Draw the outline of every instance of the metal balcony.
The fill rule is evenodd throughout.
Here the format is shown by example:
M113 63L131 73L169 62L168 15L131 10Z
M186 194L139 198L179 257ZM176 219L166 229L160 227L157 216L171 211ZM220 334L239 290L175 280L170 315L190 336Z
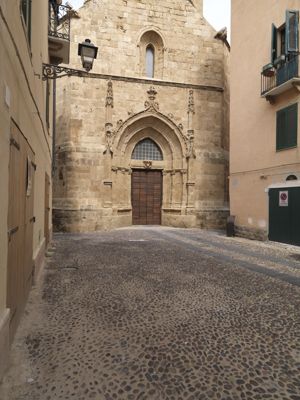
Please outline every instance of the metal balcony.
M71 10L69 6L62 5L58 4L60 2L56 0L49 0L49 16L48 33L49 55L50 59L50 63L54 64L58 64L62 63L69 64L70 40L70 14Z
M299 60L299 55L298 54L294 55L290 55L287 59L285 57L280 59L277 66L270 64L264 67L261 76L261 96L268 99L268 100L274 98L279 95L294 87L300 88Z

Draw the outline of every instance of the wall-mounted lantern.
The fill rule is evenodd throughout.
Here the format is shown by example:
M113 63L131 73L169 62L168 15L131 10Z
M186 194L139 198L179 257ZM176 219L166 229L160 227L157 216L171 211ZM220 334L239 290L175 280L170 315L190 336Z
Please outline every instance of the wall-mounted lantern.
M85 70L86 71L74 69L53 64L43 64L43 80L60 78L64 76L73 76L84 77L88 76L89 71L92 69L94 61L97 57L98 51L98 47L91 43L91 39L84 39L86 40L78 45L78 54L81 58L82 65Z
M94 60L97 58L98 48L93 44L92 44L90 39L85 39L85 41L79 44L78 49L78 55L81 56L82 64L83 68L88 72L92 69Z

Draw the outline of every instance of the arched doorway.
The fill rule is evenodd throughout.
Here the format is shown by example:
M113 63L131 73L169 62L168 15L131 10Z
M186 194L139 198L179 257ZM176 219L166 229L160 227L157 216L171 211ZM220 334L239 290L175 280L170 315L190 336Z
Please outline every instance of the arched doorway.
M186 216L186 207L188 202L187 191L187 171L186 146L184 136L178 127L167 117L157 111L150 110L145 111L132 116L121 125L116 133L113 149L112 166L113 173L112 180L112 202L117 208L117 214L125 223L140 224L157 224L177 226Z
M162 175L162 171L150 169L153 161L163 161L163 153L157 144L151 138L146 138L137 143L133 151L131 159L134 160L139 160L144 161L145 169L132 169L131 190L132 218L133 225L160 225L161 223L162 194L163 188Z

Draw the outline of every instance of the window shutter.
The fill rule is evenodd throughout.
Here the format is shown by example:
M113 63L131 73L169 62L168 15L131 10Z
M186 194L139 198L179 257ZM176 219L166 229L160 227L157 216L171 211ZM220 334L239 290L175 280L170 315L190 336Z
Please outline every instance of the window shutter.
M280 150L284 148L285 147L284 144L285 128L286 124L286 109L284 109L277 112L277 118L276 137L276 150Z
M277 114L276 140L276 150L280 150L297 146L297 134L298 128L297 130L298 122L298 105L297 103L278 111Z
M289 54L290 53L298 52L299 44L299 36L298 38L299 32L299 11L287 10L286 13L286 50Z
M274 64L274 62L277 57L277 27L273 24L272 23L271 40L271 63Z
M298 111L298 104L295 104L287 108L286 122L286 126L287 136L286 134L287 140L287 147L295 147L297 144L297 131L298 117L297 119Z

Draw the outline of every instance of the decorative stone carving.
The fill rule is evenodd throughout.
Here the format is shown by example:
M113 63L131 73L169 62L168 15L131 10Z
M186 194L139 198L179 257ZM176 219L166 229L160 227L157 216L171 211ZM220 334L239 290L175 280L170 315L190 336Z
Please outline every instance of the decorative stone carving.
M126 174L126 173L130 175L132 174L132 169L130 168L119 166L115 166L115 165L111 167L111 170L114 172L118 172L119 170L122 174Z
M114 132L113 125L110 123L106 123L105 127L106 143L106 148L104 152L105 154L108 150L112 155L113 151L112 148L115 135L115 130Z
M113 87L111 79L110 81L109 79L108 84L106 100L106 107L109 107L113 108L114 106L113 91Z
M112 122L112 110L114 106L113 91L113 87L112 82L110 79L108 82L106 100L105 106L106 108L106 119L105 128L106 144L106 148L104 152L105 153L110 152L111 154L113 153L112 149L115 133Z
M188 109L188 113L196 114L195 113L195 109L194 98L194 94L193 90L189 90L189 94Z
M146 169L151 169L152 167L152 161L145 161L143 162Z
M194 144L194 139L193 120L193 116L195 113L194 92L193 90L189 90L188 109L187 114L188 112L188 128L186 137L187 151L186 157L189 158L194 157L195 159Z
M151 86L149 90L147 91L148 95L148 99L150 99L145 102L145 108L150 111L158 111L159 109L159 103L155 101L156 99L157 92L154 86Z
M189 158L194 157L195 159L194 144L194 131L192 130L188 130L186 137L187 141L187 152L186 157Z
M166 174L175 175L177 173L179 173L183 175L186 175L187 173L187 169L166 169L163 171L163 175L168 175Z

